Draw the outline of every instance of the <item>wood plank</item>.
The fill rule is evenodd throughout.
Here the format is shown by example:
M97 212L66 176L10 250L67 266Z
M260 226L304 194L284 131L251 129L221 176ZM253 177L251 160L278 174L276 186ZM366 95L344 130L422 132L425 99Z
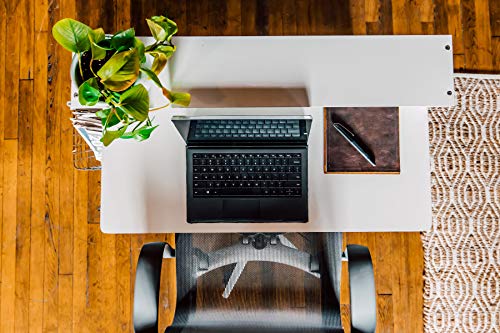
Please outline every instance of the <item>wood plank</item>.
M209 9L209 1L205 0L195 1L191 0L187 2L187 8L186 19L188 23L188 29L185 30L190 35L194 35L205 36L209 35L209 15L206 15Z
M19 6L20 11L18 24L20 28L20 45L19 64L20 68L19 70L20 74L19 75L20 79L33 79L34 61L34 44L35 26L34 4L35 0L21 0Z
M256 23L257 15L256 17L257 4L256 0L241 1L241 35L256 35Z
M341 281L340 300L341 319L342 325L346 333L350 333L350 286L349 282L348 261L342 261ZM348 237L348 233L343 233L343 243L342 248L344 251L349 243Z
M104 313L107 309L103 305L102 300L106 297L103 293L102 285L104 278L102 267L102 235L98 224L88 224L87 249L87 287L86 291L87 299L87 305L86 310L88 315L87 326L90 332L104 332L105 327L101 320L102 320Z
M87 207L88 193L88 177L87 172L74 170L75 176L74 187L75 197L73 209L74 210L73 259L73 291L72 295L73 301L73 331L77 332L80 331L84 332L89 331L87 326L89 321L87 315L87 269L88 264L87 251L87 240L88 234L87 219L88 211Z
M392 8L392 4L391 0L381 0L379 11L379 17L377 22L366 22L366 28L367 34L371 35L388 34L392 34L393 32Z
M5 72L5 52L0 52L0 156L2 157L0 160L0 218L1 223L0 224L0 298L1 300L2 268L2 257L1 252L2 248L2 236L3 214L3 198L4 192L3 185L3 174L4 162L3 158L4 154L3 152L4 122L4 110ZM6 13L5 6L0 6L0 43L5 46L6 40ZM1 301L0 303L0 316L1 314Z
M419 0L415 3L417 3L420 16L420 22L434 22L434 1L432 0Z
M433 22L423 22L421 23L422 33L424 35L433 35L435 30Z
M394 270L396 269L395 264L395 257L400 254L395 250L394 241L394 236L392 233L384 232L382 233L376 233L375 237L376 239L374 248L370 248L370 252L376 253L377 277L377 293L382 295L387 294L392 294L393 288Z
M33 89L33 80L21 80L19 84L20 95L24 97L19 100L19 120L20 124L18 144L17 189L18 193L17 197L16 236L16 277L15 292L16 296L15 311L15 316L16 320L15 331L22 332L28 331L29 317L29 293L30 271L30 244L31 196L31 182L33 127L33 104L34 100Z
M399 256L395 256L394 266L398 268L394 271L393 286L393 303L394 313L398 313L400 315L394 319L394 330L397 332L406 332L415 331L409 328L416 324L411 322L411 316L409 318L410 308L409 281L410 271L408 259L411 255L409 251L409 246L408 242L409 234L405 233L394 235L395 239L393 244L398 251Z
M384 333L390 333L394 332L394 314L392 300L392 295L379 295L377 298L377 332ZM414 331L417 332L422 332L420 331Z
M485 0L462 0L462 11L465 51L466 69L475 71L476 72L487 72L492 70L492 57L491 36L489 15L488 2Z
M266 2L262 0L256 0L255 7L255 32L253 32L257 35L269 35L269 29L268 31L269 23L269 12L268 7Z
M410 34L411 31L410 26L410 21L408 17L407 8L407 2L404 0L392 0L392 13L393 29L393 33L397 35L406 34Z
M364 16L364 21L367 22L379 22L380 1L376 0L367 0L361 1L357 0L359 1L351 1L351 3L356 2L358 3L356 7L360 7L364 10L363 11L361 16L359 12L351 12L351 16L353 19L356 18L363 18Z
M492 66L493 62L492 53L491 34L489 5L488 0L475 0L476 24L476 29L478 45L478 51L477 53L478 57L479 69L486 71L492 71ZM470 64L468 67L470 68Z
M139 256L142 246L145 242L145 234L137 234L135 235L131 235L130 248L130 260L131 264L130 277L130 284L129 297L130 301L129 302L131 307L131 311L133 311L134 297L135 275ZM174 276L169 278L175 278Z
M100 206L101 184L101 171L93 171L88 173L88 223L99 224L100 220Z
M379 22L379 11L380 3L377 1L353 0L350 0L350 4L351 22L353 33L355 35L366 35L367 27L367 22Z
M18 111L19 85L18 81L20 77L19 69L20 59L20 37L21 29L18 21L22 5L17 1L6 3L6 30L5 35L9 37L9 47L4 48L5 55L5 59L8 59L8 66L5 66L5 76L4 78L5 84L3 92L4 96L4 102L3 106L4 110L4 139L17 139L18 135Z
M34 28L36 32L45 32L49 31L49 0L34 0ZM35 57L36 59L36 52Z
M497 0L490 0L489 3L490 18L491 34L492 37L500 37L500 2Z
M407 15L407 19L409 23L410 31L409 29L409 34L422 34L421 10L421 4L417 1L410 1L405 4Z
M208 28L209 34L213 36L232 35L241 35L241 14L240 1L236 0L229 1L221 0L209 1L209 11L219 13L219 15L213 15L209 16Z
M175 260L167 260L163 267L165 274L167 282L166 289L168 292L167 300L168 308L165 312L165 317L167 325L170 325L173 321L175 313L176 303L176 287L177 283L175 278L170 278L176 276L176 264ZM166 241L171 246L175 249L175 234L171 233L172 234L167 234Z
M435 0L434 25L436 34L451 34L453 37L453 51L457 54L464 54L464 43L462 23L462 13L460 0Z
M131 0L115 0L115 27L117 31L121 30L125 30L131 27L131 12L132 8L131 4Z
M453 60L454 68L455 72L464 72L465 70L465 55L461 54L459 54L453 56Z
M36 33L35 43L34 80L34 103L33 126L32 176L31 179L32 184L31 199L31 241L30 264L30 290L29 313L29 332L41 332L43 325L43 289L44 283L43 278L44 274L40 274L41 267L44 267L45 259L44 253L45 249L45 236L44 238L46 207L44 194L46 185L45 178L46 136L47 89L47 73L48 61L46 52L49 34L45 31Z
M73 328L72 324L73 320L73 314L72 310L73 306L73 275L60 275L58 287L59 291L58 296L58 312L59 322L58 333L66 333L73 332Z
M68 209L68 207L73 207L74 194L73 173L73 127L69 119L72 115L68 107L64 106L67 100L71 93L70 88L70 81L62 78L66 78L70 68L71 60L70 56L66 51L58 60L60 75L57 80L62 84L58 85L58 105L63 106L58 108L60 120L59 126L60 130L58 140L60 145L59 150L59 160L60 168L58 173L59 183L59 210L58 214L59 222L59 242L58 246L59 254L59 274L72 274L73 270L73 209Z
M136 266L137 262L131 262L131 235L116 235L116 287L117 309L117 317L116 319L118 327L118 332L130 332L132 328L131 322L132 310L132 305L130 295L132 289L131 282L131 274L132 266ZM172 278L176 274L172 275L166 275Z
M423 298L421 294L424 287L423 279L424 265L423 247L419 233L406 233L408 241L408 253L406 257L409 273L406 278L408 281L408 294L407 298L409 302L409 306L407 314L407 320L410 324L410 331L415 332L423 332L423 320L411 320L414 318L423 318Z
M270 1L265 4L266 9L268 14L267 31L267 35L283 35L283 21L282 4L286 1L280 2L276 2Z
M2 247L1 251L2 263L1 281L0 316L0 332L13 332L15 323L15 305L16 263L16 233L17 211L16 207L17 195L17 159L18 145L17 140L5 140L3 143L3 154L2 159L4 164L3 181L3 187L4 191L3 196Z
M118 319L117 294L116 284L117 280L116 249L116 235L102 234L99 227L98 231L101 235L101 252L99 264L101 270L101 274L99 278L101 285L101 291L102 295L99 306L103 309L100 317L96 318L101 324L102 332L119 332Z
M298 35L297 18L298 15L296 7L296 1L287 1L283 3L282 13L283 33L285 35Z
M493 38L492 39L493 61L493 71L500 71L500 37L495 37Z
M60 141L60 109L59 92L67 77L67 72L62 73L63 69L59 68L59 59L60 55L70 56L50 37L47 48L48 60L47 92L46 125L46 157L45 187L46 207L44 236L45 240L44 258L45 256L44 275L43 331L58 331L58 271L59 253L58 249L59 243L59 209ZM58 3L50 3L50 22L54 23L58 20L60 7Z
M186 35L187 24L188 25L186 16L187 8L187 1L162 1L160 0L154 7L157 13L161 13L165 15L165 14L176 22L179 30L177 34L178 36L182 36Z
M114 18L116 8L115 4L115 0L88 0L86 1L76 1L76 10L75 14L79 14L78 15L77 19L93 28L102 27L106 33L115 33L115 20L108 18ZM66 6L70 5L74 6L74 4L66 3ZM72 16L74 17L74 13Z

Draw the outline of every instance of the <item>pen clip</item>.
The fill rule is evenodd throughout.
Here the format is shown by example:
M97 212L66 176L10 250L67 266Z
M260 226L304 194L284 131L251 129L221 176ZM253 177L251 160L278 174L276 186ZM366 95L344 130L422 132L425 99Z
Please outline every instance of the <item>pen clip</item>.
M346 131L352 136L354 137L355 135L348 129L343 125L341 123L335 122L333 123L334 127L335 125L340 127L344 129Z

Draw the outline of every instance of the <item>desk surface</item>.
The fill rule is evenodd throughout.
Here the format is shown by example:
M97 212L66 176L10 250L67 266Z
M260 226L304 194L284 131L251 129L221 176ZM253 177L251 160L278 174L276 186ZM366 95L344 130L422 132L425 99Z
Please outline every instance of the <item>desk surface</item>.
M454 92L452 75L453 71L452 40L450 35L432 36L258 36L230 37L177 37L174 41L177 47L176 55L169 61L170 78L166 82L171 82L173 89L193 91L193 107L221 106L221 102L227 102L225 107L238 106L225 88L267 88L296 89L288 94L289 106L450 106L453 102L454 95L448 95L448 91ZM272 98L260 99L250 97L248 102L271 103L245 106L272 106ZM297 89L304 89L305 101L296 93Z
M179 49L160 79L175 89L194 91L198 89L215 89L209 94L193 96L193 106L199 105L204 108L168 109L156 113L155 120L160 126L148 141L140 143L122 140L114 143L104 152L102 166L101 228L104 233L247 232L265 231L288 232L381 231L416 231L428 229L431 224L431 206L427 111L425 107L402 107L400 114L400 145L401 173L397 175L327 175L323 173L323 106L351 106L452 105L455 97L446 91L453 91L452 64L452 49L447 50L446 45L451 45L451 36L288 36L284 37L179 37L174 40ZM190 224L186 223L185 144L169 119L174 115L232 115L239 114L312 115L313 121L309 142L309 223L278 223ZM302 89L305 93L308 107L206 109L214 106L214 100L203 99L215 92L215 104L230 107L238 106L226 93L236 90L236 95L249 96L240 90L255 89L281 89L290 94ZM165 102L154 88L150 93L151 99L156 106Z
M170 120L173 114L207 115L244 113L249 114L269 114L269 110L244 110L171 109L158 113L156 121L160 126L150 140L144 142L124 141L113 143L103 155L101 210L101 230L107 233L220 232L292 231L317 232L350 231L415 231L428 229L431 224L430 169L428 146L428 131L427 110L422 107L403 107L400 112L400 123L401 175L341 175L323 174L323 109L317 108L274 110L271 114L311 114L313 119L309 143L309 223L281 223L187 224L186 216L185 144Z

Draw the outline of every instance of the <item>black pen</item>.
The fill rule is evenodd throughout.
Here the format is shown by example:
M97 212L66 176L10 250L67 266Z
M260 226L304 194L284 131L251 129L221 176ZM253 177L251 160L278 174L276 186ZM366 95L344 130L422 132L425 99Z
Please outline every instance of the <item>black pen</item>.
M374 159L362 148L361 144L362 143L357 141L355 135L351 132L344 126L338 122L334 122L333 125L336 130L358 151L371 165L375 167L376 165Z

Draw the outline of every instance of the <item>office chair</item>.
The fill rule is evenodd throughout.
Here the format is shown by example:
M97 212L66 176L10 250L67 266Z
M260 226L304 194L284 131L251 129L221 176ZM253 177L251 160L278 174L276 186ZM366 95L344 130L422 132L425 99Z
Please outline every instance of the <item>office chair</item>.
M341 321L339 296L340 290L341 260L348 260L351 313L351 332L374 332L376 324L376 307L373 268L369 251L365 246L349 245L342 253L342 233L303 233L299 234L257 233L253 234L177 234L175 247L163 242L145 244L141 249L136 272L133 319L135 332L140 333L158 332L158 315L160 280L162 260L176 260L176 279L177 299L174 320L164 332L211 333L238 332L288 333L311 332L344 332Z

